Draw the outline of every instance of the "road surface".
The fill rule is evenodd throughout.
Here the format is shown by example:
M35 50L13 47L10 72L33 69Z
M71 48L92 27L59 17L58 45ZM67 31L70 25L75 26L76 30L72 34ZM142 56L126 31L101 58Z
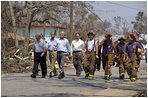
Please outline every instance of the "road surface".
M99 97L101 96L106 97L110 96L123 97L132 96L138 92L147 90L147 80L146 71L147 67L146 66L142 66L140 67L138 75L139 79L135 82L131 82L128 78L127 73L124 80L119 80L118 77L119 73L118 71L118 67L113 66L112 69L112 74L113 74L110 80L103 80L104 72L102 69L100 71L96 71L95 76L95 80L92 80L84 79L84 73L83 71L81 77L76 77L75 75L75 71L74 69L70 69L65 71L65 78L60 80L56 77L51 78L45 77L47 78L41 78L40 74L36 79L30 77L30 73L16 73L6 74L1 76L1 96L4 97L91 97L89 96L95 97Z

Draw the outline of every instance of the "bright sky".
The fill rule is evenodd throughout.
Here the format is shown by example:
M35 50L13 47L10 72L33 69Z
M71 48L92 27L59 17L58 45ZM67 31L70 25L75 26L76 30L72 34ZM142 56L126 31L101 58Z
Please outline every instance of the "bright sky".
M129 22L127 23L132 23L130 22L135 20L135 17L139 11L145 11L143 12L147 14L147 1L96 1L92 3L91 3L94 7L94 12L99 15L99 17L103 20L107 19L108 21L112 22L113 18L116 16L120 16L124 18Z

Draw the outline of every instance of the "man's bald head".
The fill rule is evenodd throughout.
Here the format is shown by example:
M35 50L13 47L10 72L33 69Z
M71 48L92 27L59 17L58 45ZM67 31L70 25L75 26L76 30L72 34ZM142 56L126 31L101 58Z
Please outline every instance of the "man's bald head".
M64 38L65 34L65 32L63 31L61 31L60 36L62 38Z
M37 33L35 36L36 40L38 40L38 42L41 38L41 35Z

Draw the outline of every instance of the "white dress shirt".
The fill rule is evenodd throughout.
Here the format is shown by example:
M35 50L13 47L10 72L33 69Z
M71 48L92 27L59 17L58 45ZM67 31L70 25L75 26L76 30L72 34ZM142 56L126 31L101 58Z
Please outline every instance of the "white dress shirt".
M72 41L71 46L71 51L82 51L83 47L84 47L84 43L81 39L77 40L76 39Z

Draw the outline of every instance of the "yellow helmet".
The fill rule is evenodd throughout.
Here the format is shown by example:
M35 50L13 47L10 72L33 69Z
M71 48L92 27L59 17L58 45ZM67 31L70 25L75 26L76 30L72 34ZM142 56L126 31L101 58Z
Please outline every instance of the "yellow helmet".
M121 39L125 40L125 39L124 35L120 35L118 40L123 40Z
M138 53L141 53L142 50L139 48L138 49Z

